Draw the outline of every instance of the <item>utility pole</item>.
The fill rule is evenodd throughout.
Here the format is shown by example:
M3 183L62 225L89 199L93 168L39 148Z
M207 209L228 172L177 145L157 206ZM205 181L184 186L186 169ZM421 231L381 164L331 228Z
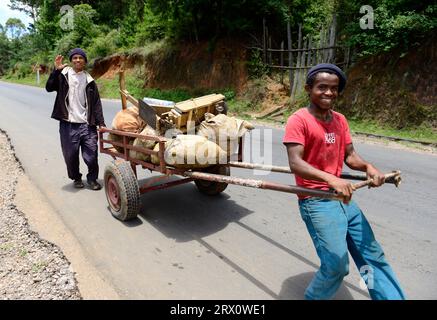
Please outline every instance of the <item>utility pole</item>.
M39 87L40 81L40 66L38 63L36 66L37 79L36 77L37 84Z

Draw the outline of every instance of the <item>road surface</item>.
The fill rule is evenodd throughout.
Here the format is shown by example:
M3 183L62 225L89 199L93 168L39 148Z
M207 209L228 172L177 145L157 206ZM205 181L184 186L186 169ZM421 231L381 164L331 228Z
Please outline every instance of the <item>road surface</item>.
M76 190L67 176L60 147L57 121L50 119L55 94L39 88L0 82L0 129L7 132L28 177L44 194L60 218L77 239L86 257L123 299L302 299L304 290L317 269L319 261L298 210L295 195L230 185L219 197L209 197L199 193L193 183L183 185L142 195L142 212L136 220L126 223L114 219L108 211L104 191ZM403 182L399 190L392 185L385 185L379 189L360 189L354 196L369 220L408 297L412 299L437 299L436 245L437 241L437 157L434 155L357 143L355 147L361 155L386 172L396 169L402 170ZM283 130L259 127L247 137L245 161L272 163L276 165L287 165L286 153L281 141ZM360 287L358 272L351 259L350 271L335 299L368 299L368 293ZM232 169L231 175L295 184L292 176L274 174L259 176L251 171ZM121 105L118 101L103 100L104 114L108 127ZM111 157L100 154L100 179ZM139 169L139 177L142 182L151 177L150 173ZM82 173L87 174L82 159Z

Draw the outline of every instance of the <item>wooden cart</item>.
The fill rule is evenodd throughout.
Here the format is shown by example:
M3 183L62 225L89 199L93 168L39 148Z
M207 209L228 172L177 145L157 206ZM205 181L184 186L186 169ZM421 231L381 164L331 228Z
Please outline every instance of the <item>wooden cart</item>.
M310 189L260 180L239 178L230 176L230 167L263 170L291 174L290 169L286 167L272 166L248 163L243 162L243 137L239 138L237 161L229 161L225 164L214 165L200 170L181 170L166 164L164 156L166 138L159 136L148 136L103 128L98 130L100 152L112 156L114 161L107 165L104 171L104 186L109 208L113 216L122 221L133 219L139 214L141 206L140 195L145 193L186 183L194 182L200 192L212 196L220 194L230 184L261 189L265 189L324 198L341 199L341 195L334 192ZM194 115L207 112L221 112L222 100L218 100L208 106L201 104L200 108L186 108L180 122L173 122L172 125L184 129L184 124L189 123L189 118L193 119ZM148 118L148 123L155 121L155 128L171 122L161 122L162 118L174 109L173 105L161 106L156 105L155 113L147 113L143 116ZM143 169L159 172L163 175L148 180L144 185L138 185L137 172L138 166ZM139 107L141 102L133 97L124 89L124 77L120 75L120 88L123 109L127 108L127 100ZM129 144L129 139L134 138L155 141L159 146L159 150L155 151ZM160 164L155 164L130 157L129 150L157 156ZM357 188L370 184L365 175L358 175L346 173L340 177L348 179L365 180L355 185ZM400 171L386 175L386 182L391 182L397 185L400 183ZM118 135L122 138L119 142L108 140L107 133ZM174 175L181 176L179 180L167 182L168 177ZM120 147L123 152L117 151L114 146ZM195 121L202 121L199 116ZM189 130L185 124L186 131Z

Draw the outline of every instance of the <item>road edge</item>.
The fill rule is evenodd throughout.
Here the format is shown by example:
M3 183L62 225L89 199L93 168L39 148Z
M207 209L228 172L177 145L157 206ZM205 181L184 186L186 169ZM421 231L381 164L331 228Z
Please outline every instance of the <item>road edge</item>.
M14 201L17 209L23 213L28 221L31 230L37 233L39 237L52 243L59 247L72 266L77 282L79 290L84 300L119 300L121 299L115 288L105 280L98 270L90 263L86 257L86 253L83 249L81 244L64 222L47 198L24 172L18 179L16 187L16 192Z

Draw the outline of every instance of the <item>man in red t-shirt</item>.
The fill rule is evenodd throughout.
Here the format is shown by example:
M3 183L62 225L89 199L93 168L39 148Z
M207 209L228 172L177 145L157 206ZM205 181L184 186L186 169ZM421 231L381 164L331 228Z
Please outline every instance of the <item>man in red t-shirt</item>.
M358 268L372 299L404 299L405 296L393 271L385 259L383 250L375 238L372 230L363 213L355 202L351 200L354 189L350 182L340 178L344 161L351 169L365 172L373 181L371 186L378 187L384 183L384 175L375 167L361 158L354 149L346 118L341 114L332 110L334 101L346 85L346 77L342 70L333 64L322 63L309 70L305 87L310 99L310 105L295 112L288 120L283 141L287 149L290 167L295 176L297 186L323 190L333 189L343 196L343 201L324 199L307 196L299 196L299 207L301 215L306 225L322 264L305 292L305 299L328 299L334 296L349 268L348 250Z

